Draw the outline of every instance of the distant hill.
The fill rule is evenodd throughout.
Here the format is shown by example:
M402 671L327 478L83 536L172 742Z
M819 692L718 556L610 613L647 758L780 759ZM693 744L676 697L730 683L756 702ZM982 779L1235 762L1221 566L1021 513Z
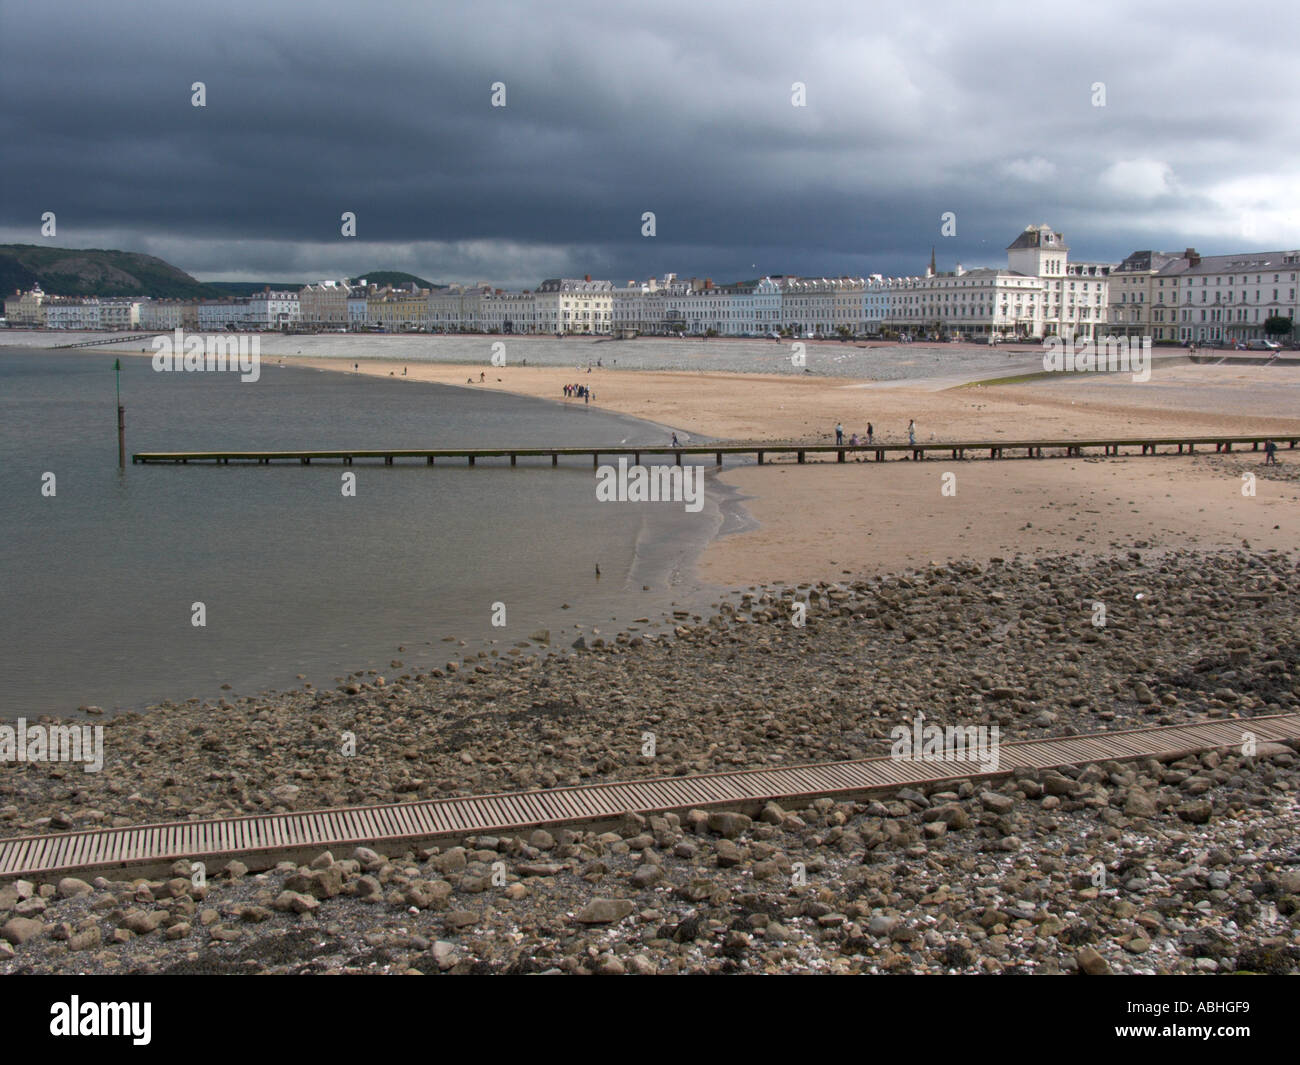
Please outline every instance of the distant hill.
M276 291L298 292L304 287L305 283L295 282L206 282L205 287L212 291L208 294L210 298L243 297L269 289Z
M367 273L362 273L348 279L350 283L363 279L371 284L396 286L414 283L419 287L429 289L441 289L449 286L436 284L412 274L396 271L389 271L378 270Z
M39 285L47 294L65 296L148 296L156 298L196 298L215 299L247 296L265 289L297 291L306 283L266 282L202 282L158 257L132 252L101 249L68 249L26 244L0 245L0 298ZM377 270L355 276L373 284L397 286L412 283L427 289L447 288L406 272Z
M19 289L27 290L37 283L48 294L71 296L111 296L146 295L163 298L212 297L217 294L190 275L159 258L139 253L99 249L72 249L17 244L0 246L0 293L8 295Z

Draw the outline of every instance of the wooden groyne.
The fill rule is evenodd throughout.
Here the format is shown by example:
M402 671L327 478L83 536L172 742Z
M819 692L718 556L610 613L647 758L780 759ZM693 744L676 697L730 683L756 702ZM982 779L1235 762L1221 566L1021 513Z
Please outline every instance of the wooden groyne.
M695 445L523 448L381 449L139 452L132 455L133 464L246 463L265 465L281 462L339 462L348 466L359 460L380 460L388 466L400 460L421 460L431 467L439 460L465 460L469 467L484 459L507 459L512 467L522 458L549 458L551 466L558 466L560 458L590 457L595 468L601 460L627 457L640 466L642 456L672 456L679 467L687 457L712 457L719 467L727 455L743 459L753 455L760 465L772 456L795 455L797 463L805 463L810 455L833 455L840 464L855 456L882 461L890 457L920 461L934 455L956 459L985 456L991 460L1021 455L1027 458L1174 454L1194 454L1198 448L1229 453L1236 447L1259 452L1267 440L1294 450L1300 443L1300 435L1265 434L1245 436L1134 437L1111 439L929 442L925 443L817 444L791 443L717 444Z
M127 870L134 876L162 875L178 860L203 862L213 872L235 857L255 871L270 868L280 860L309 861L324 850L363 845L391 855L416 845L445 844L482 834L520 835L539 827L581 825L588 828L617 823L623 815L730 809L756 815L766 803L829 797L844 801L895 790L958 780L997 780L1017 771L1151 758L1171 760L1208 750L1241 746L1247 734L1262 742L1295 742L1300 736L1300 714L1284 714L999 743L996 762L897 760L888 757L593 784L531 791L216 819L181 821L0 839L0 880L23 876L42 880L72 873L88 874Z

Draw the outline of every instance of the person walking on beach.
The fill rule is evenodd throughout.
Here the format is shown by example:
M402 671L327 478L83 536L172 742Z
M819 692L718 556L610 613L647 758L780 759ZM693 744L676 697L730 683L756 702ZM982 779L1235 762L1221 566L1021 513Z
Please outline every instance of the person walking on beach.
M674 432L671 439L671 444L674 448L678 446L678 439L676 433Z
M837 423L835 427L836 444L840 446L843 442L843 428L841 423Z
M590 391L584 388L583 392L584 394L584 403L589 405L591 398Z
M1270 439L1265 441L1265 465L1277 465L1276 452L1277 448L1275 442Z
M480 383L486 382L485 381L485 372L481 371L480 376Z
M916 439L915 434L916 432L914 420L909 419L907 431L908 433L909 445L915 445Z
M868 423L866 430L866 441L868 445L873 444L873 439L874 431L872 423Z

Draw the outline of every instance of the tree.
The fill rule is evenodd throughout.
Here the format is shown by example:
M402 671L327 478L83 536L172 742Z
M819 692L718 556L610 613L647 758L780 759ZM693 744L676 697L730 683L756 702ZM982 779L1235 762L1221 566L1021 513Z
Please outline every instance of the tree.
M1265 320L1263 327L1265 334L1269 336L1285 335L1291 333L1293 326L1293 318L1282 316L1271 316Z

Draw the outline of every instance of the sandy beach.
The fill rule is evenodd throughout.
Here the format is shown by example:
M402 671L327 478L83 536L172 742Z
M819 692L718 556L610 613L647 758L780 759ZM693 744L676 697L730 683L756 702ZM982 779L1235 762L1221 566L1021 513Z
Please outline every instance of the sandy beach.
M848 574L888 572L933 561L1084 550L1110 552L1134 546L1224 549L1243 545L1292 551L1300 542L1300 489L1295 478L1300 453L1283 448L1281 467L1264 471L1260 453L1214 456L1030 461L812 464L796 469L789 462L727 470L720 479L740 491L759 528L714 541L699 564L703 579L729 588L773 581L837 580ZM766 374L637 372L595 369L589 374L553 367L506 367L358 360L359 372L507 392L563 401L562 385L577 380L592 387L598 406L712 439L832 442L835 422L844 424L846 437L872 423L879 440L905 442L907 420L915 418L920 440L1061 439L1133 435L1300 433L1300 366L1201 366L1178 360L1155 364L1150 381L1134 382L1128 374L1076 376L1000 384L951 386L950 378L881 382ZM284 359L288 363L333 372L354 372L339 359ZM956 495L941 495L942 474L956 473ZM1242 473L1257 473L1255 495L1242 495Z

